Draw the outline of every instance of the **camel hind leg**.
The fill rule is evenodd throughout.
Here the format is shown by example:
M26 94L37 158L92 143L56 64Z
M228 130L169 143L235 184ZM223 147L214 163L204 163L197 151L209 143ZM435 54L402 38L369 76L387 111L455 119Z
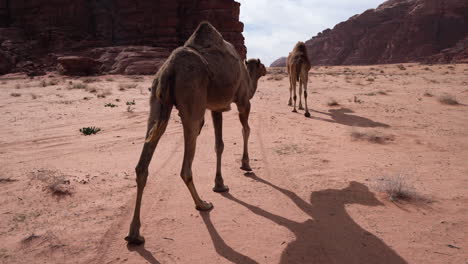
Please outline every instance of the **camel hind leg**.
M140 213L143 191L147 182L148 172L148 168L157 145L167 126L172 108L172 105L163 105L155 99L151 103L150 114L146 136L147 142L145 142L141 153L140 158L135 170L136 171L137 193L136 201L133 219L130 226L129 234L125 239L131 244L142 244L145 240L140 234L140 228L141 224L140 219Z
M180 109L184 133L184 141L185 145L183 163L181 173L181 177L186 185L195 203L197 210L202 211L206 211L210 210L214 207L211 203L203 201L199 196L193 182L192 165L195 153L196 147L196 142L198 135L199 135L203 120L203 113L196 119L194 115L188 114L184 110Z
M303 83L302 78L300 78L299 83L299 105L298 109L301 110L303 110L304 109L302 105L302 93L304 84Z
M309 117L311 116L308 108L307 100L308 94L307 90L308 82L308 72L304 79L304 93L305 109L305 117Z

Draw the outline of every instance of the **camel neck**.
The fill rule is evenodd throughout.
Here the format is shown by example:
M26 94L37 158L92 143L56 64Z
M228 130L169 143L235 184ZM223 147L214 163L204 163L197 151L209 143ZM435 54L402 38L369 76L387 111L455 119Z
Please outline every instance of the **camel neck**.
M255 76L251 76L255 74L251 73L249 73L250 79L251 79L250 86L251 93L250 98L254 98L252 97L255 95L258 85L258 80L260 79Z

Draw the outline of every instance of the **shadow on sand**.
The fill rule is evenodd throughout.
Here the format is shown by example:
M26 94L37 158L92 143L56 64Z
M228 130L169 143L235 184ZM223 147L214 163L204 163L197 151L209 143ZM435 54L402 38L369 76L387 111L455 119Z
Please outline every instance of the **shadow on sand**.
M296 222L249 204L227 193L222 196L247 208L252 212L288 229L295 234L296 239L287 245L282 254L280 264L298 263L383 263L402 264L407 262L376 236L362 228L350 217L345 208L345 204L357 204L369 206L378 206L382 205L369 190L365 185L357 182L352 182L345 189L328 189L311 193L311 204L305 201L291 191L284 189L258 177L253 173L248 173L250 177L261 183L271 186L291 199L298 208L312 218L302 223ZM235 263L256 263L255 261L237 252L227 245L216 231L209 219L209 215L202 214L218 254Z
M199 212L207 228L212 240L214 246L217 253L221 256L233 263L240 264L255 264L259 263L244 255L243 255L232 248L228 246L219 234L211 221L210 217L209 212Z
M145 249L144 245L137 246L135 245L127 245L127 248L128 250L133 252L134 251L136 252L148 262L148 263L153 264L161 264L153 255L152 253Z
M350 114L355 112L350 109L346 108L341 108L339 109L331 109L328 113L314 110L310 109L311 112L314 112L329 116L331 119L324 118L312 116L311 119L314 119L334 123L336 123L348 126L363 127L382 127L387 128L391 126L383 123L373 121L373 120L355 115Z

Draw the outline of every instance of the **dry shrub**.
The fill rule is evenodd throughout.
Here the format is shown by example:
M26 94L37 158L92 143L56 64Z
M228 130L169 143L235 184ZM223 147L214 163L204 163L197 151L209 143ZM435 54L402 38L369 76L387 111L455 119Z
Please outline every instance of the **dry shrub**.
M139 84L119 84L119 91L124 91L128 89L133 89L139 86L137 85Z
M405 200L409 200L417 198L418 196L415 191L413 186L409 183L408 179L405 175L401 174L398 174L387 177L378 179L374 187L377 191L385 193L391 201Z
M332 98L331 98L327 101L327 105L330 106L338 106L340 105L336 99Z
M79 82L81 83L74 83L72 82L68 87L68 89L83 89L87 90L88 86L87 84L83 83Z
M386 91L380 90L376 92L379 94L382 95L388 95L388 93Z
M11 93L10 96L15 97L20 97L21 95L21 93Z
M401 70L406 70L406 67L404 65L400 64L396 66Z
M37 99L39 96L33 93L30 94L33 100Z
M144 81L144 77L142 76L135 75L131 75L127 77L132 80L137 82L141 82Z
M433 97L433 93L432 95L431 93L426 91L423 95L424 96L429 97Z
M87 86L85 89L85 91L89 92L90 93L97 93L97 89L95 87L91 86Z
M112 95L112 93L110 89L106 89L106 90L100 92L97 96L99 98L105 98L110 95Z
M373 143L380 144L384 144L388 142L389 141L394 141L394 136L390 135L387 135L375 130L367 131L362 131L354 129L351 132L351 137L355 140L364 140Z
M100 80L96 78L85 78L81 81L83 81L83 83L90 83L99 82Z
M50 170L37 170L31 174L34 179L41 181L44 185L43 189L49 192L54 195L59 196L72 195L73 189L67 177L58 171Z
M443 104L448 105L458 105L459 103L456 98L452 95L446 94L447 95L443 95L438 98L438 101Z
M10 178L2 178L4 177L0 178L0 183L9 183L18 181L18 180Z

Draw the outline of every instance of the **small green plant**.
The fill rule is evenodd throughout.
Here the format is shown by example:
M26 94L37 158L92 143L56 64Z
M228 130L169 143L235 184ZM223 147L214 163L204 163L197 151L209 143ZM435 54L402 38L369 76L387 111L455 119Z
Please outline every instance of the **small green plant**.
M130 106L131 105L135 105L136 104L134 98L132 101L128 101L127 100L126 105Z
M114 79L110 77L105 79L107 80L106 81L110 82L114 81Z
M113 108L118 106L112 103L108 103L103 106Z
M101 132L101 129L93 126L94 127L84 127L79 130L79 131L85 135L90 135L97 134L100 130Z

